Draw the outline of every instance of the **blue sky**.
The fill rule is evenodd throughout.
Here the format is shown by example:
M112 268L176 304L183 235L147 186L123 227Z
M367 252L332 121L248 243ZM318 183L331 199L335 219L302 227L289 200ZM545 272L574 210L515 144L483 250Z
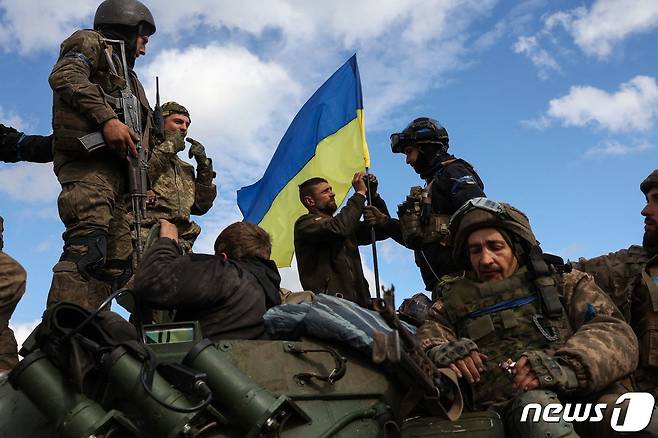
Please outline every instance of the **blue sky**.
M655 44L658 33L658 2L652 0L538 1L453 0L397 1L256 1L162 0L148 2L159 28L147 46L147 56L138 60L136 68L153 104L155 75L160 77L162 102L173 99L185 104L192 114L191 136L204 143L217 168L218 199L210 212L197 220L204 228L195 250L208 253L220 228L241 218L235 202L235 190L259 179L287 126L306 99L354 52L358 54L372 167L380 180L380 191L392 212L419 180L400 155L391 154L387 138L417 116L436 117L450 132L450 152L471 162L483 178L488 196L511 203L526 212L544 249L571 259L598 255L640 242L643 228L639 212L645 203L637 185L655 166L658 141L658 61ZM97 2L84 0L0 0L0 121L32 133L49 134L52 95L46 79L57 56L59 43L77 28L90 27ZM50 282L51 269L60 255L62 226L55 210L59 186L49 164L0 164L0 213L5 219L5 250L23 264L28 272L28 290L11 322L21 333L41 316ZM411 252L390 241L379 245L381 281L395 285L399 300L423 288ZM299 289L295 268L282 271L285 287ZM364 264L368 273L372 265L369 248L363 248Z

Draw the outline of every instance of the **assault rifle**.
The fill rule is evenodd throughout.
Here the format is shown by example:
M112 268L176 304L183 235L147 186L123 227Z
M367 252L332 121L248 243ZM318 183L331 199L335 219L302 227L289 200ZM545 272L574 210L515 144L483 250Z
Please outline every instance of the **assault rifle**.
M406 328L401 322L395 310L394 303L394 286L389 289L385 289L383 298L373 300L373 307L393 331L387 335L381 332L374 332L373 337L374 342L372 358L375 363L389 362L395 367L399 377L406 381L410 389L402 401L401 408L403 417L413 410L418 403L423 400L432 415L447 418L453 421L460 417L463 407L463 398L455 377L451 370L439 370L422 349L417 339ZM451 406L447 411L443 404L449 397L452 401Z
M113 102L120 120L136 133L139 138L136 143L137 157L133 156L130 151L127 151L129 188L132 206L134 230L136 234L136 264L140 262L143 250L143 245L141 239L141 223L145 213L145 207L146 193L148 184L146 151L143 145L143 136L140 113L140 103L131 87L131 79L127 69L127 64L124 40L117 40L106 39L103 40L113 46L118 47L120 56L121 72L117 71L109 48L104 51L112 73L123 78L126 84L116 102ZM79 140L87 151L91 152L105 146L105 141L101 132L97 131L79 138Z

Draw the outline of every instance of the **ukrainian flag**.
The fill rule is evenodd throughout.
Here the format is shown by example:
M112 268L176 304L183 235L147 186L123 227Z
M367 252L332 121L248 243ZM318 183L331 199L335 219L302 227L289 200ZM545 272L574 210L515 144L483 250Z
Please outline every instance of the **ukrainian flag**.
M323 177L331 184L336 195L336 204L341 205L351 186L351 181L354 173L370 166L370 160L365 135L361 83L355 54L322 85L302 107L283 136L263 177L254 184L240 189L237 194L238 205L246 221L260 225L272 236L272 258L280 268L290 266L294 250L293 239L294 221L307 211L299 199L298 185L312 177Z

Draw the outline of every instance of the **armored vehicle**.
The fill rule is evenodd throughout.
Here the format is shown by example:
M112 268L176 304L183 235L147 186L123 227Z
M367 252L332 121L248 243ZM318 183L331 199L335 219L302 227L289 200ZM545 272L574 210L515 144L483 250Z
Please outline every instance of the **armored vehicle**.
M402 361L374 360L345 345L304 337L293 340L231 340L215 342L203 339L197 322L144 325L140 342L109 335L99 316L69 303L62 303L46 314L42 323L25 342L21 354L24 358L8 377L0 381L0 437L22 438L41 437L82 438L95 437L202 437L206 438L259 437L442 437L447 436L504 437L501 419L492 413L461 414L461 404L437 408L461 396L436 378L433 393L421 389L403 347ZM392 330L388 335L380 334L378 341L385 345L384 355L393 356L398 346L390 342Z

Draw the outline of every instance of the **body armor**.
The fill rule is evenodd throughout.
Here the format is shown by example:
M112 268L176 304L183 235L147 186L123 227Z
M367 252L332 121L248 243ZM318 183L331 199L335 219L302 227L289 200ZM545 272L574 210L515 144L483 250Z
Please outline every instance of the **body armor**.
M529 271L525 268L521 268L510 278L497 282L480 283L464 277L445 278L441 285L444 297L445 312L454 328L456 337L466 337L476 342L480 351L489 357L487 371L483 373L481 382L473 386L473 401L476 409L489 407L480 405L481 401L503 402L514 397L516 393L512 387L509 375L495 365L510 359L517 359L524 351L551 349L563 344L573 333L563 307L560 316L549 320L541 311L539 294L534 286L535 282L529 280ZM556 276L548 275L536 280L557 285Z
M405 201L398 206L398 215L403 239L407 247L411 249L421 249L424 245L436 242L443 246L447 245L449 234L448 226L451 215L445 215L435 214L432 209L431 184L428 187L424 188L417 186L412 187Z

